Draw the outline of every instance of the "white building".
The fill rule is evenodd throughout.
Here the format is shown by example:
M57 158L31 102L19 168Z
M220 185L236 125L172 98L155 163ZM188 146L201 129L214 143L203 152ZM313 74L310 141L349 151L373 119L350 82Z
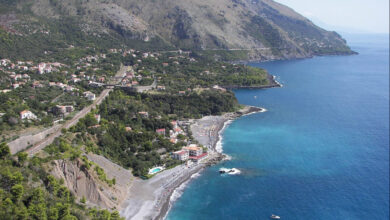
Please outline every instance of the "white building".
M52 72L52 68L51 65L47 65L46 63L39 63L38 66L38 70L39 74L49 73Z
M100 123L101 119L101 118L100 114L95 114L94 116L98 123Z
M93 93L89 91L83 93L86 98L91 101L95 100L96 99L96 95Z
M178 151L172 153L172 158L175 159L183 161L188 160L189 156L189 152L186 150L182 150Z
M192 144L193 145L187 146L189 147L184 147L183 150L185 150L189 151L189 155L192 156L196 157L201 155L203 154L203 150L202 148Z
M27 119L32 120L37 119L37 116L30 111L26 110L25 110L21 112L20 111L20 116L22 120Z

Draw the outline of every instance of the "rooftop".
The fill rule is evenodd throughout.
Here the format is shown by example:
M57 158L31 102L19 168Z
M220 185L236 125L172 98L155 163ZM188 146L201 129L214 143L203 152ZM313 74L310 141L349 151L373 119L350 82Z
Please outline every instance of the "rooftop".
M204 153L198 156L191 156L188 158L193 159L199 159L204 157L207 156L207 152L205 153Z

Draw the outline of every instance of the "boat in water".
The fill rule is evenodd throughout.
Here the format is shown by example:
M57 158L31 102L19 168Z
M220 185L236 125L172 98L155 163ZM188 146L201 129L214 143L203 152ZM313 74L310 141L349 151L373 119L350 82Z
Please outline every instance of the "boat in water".
M220 168L219 171L220 174L226 174L233 175L241 173L239 172L241 171L235 168L230 168L232 169L226 168Z
M273 219L281 219L280 216L279 216L272 214L270 218Z

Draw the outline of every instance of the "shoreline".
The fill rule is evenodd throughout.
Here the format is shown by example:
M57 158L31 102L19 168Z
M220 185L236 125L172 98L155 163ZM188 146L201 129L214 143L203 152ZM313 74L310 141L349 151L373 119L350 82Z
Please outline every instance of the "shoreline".
M209 143L212 145L209 149L209 158L207 162L203 164L199 165L199 169L191 173L191 175L184 179L178 184L174 188L171 192L167 199L164 203L160 212L154 219L158 220L166 218L168 214L174 203L178 198L173 201L172 200L173 193L184 185L187 186L193 178L194 175L199 174L203 171L206 167L214 165L227 158L227 155L223 154L222 147L222 135L223 131L236 119L240 117L267 111L265 108L263 108L252 106L245 106L244 108L236 112L230 113L226 113L221 116L205 116L208 117L222 117L223 119L218 123L216 131L217 137L215 143ZM219 145L221 146L219 149L218 146Z
M265 112L267 109L253 106L245 106L236 112L226 113L220 116L206 116L200 119L190 120L190 128L193 134L194 139L204 146L208 148L208 158L198 164L193 164L188 167L183 164L157 174L152 178L147 180L135 179L132 185L129 189L129 193L127 199L121 204L120 214L127 219L137 220L150 219L165 219L176 199L171 199L175 192L180 193L194 177L201 173L207 167L218 163L228 157L217 150L217 145L222 143L222 132L233 120L243 116L260 112Z
M276 76L269 74L268 73L267 79L268 79L270 83L268 85L250 86L237 86L239 85L224 86L225 89L263 89L272 88L283 87L283 85L279 82L276 80Z

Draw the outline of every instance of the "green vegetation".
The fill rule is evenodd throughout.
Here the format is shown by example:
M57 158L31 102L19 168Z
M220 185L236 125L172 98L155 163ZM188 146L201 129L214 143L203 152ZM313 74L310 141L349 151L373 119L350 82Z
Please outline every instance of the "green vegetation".
M194 52L197 56L207 58L211 60L224 61L245 61L249 60L248 54L248 50L198 50L200 51L196 50Z
M175 144L171 143L166 137L157 134L155 131L162 128L169 129L173 129L170 120L190 118L198 118L204 115L217 115L237 109L238 105L233 93L229 92L222 92L207 90L200 92L192 92L185 95L171 94L140 94L133 92L126 92L118 89L112 92L109 96L99 107L99 113L102 119L98 127L94 126L97 123L91 115L87 116L76 125L69 130L75 133L78 138L88 151L92 151L105 156L117 163L126 168L132 168L134 175L143 176L147 174L148 169L156 165L161 165L165 164L168 167L176 165L179 161L171 160L169 156L162 158L158 152L168 153L177 150L186 145L184 134L180 136L181 141ZM99 175L100 169L95 168L98 175L105 179L103 174ZM148 112L148 116L141 115L139 112ZM130 131L126 130L126 127L132 127ZM51 147L48 147L48 152L50 152Z
M63 185L63 181L57 179L47 173L44 168L46 161L36 157L28 159L25 154L18 154L18 161L16 161L10 156L8 147L4 142L0 146L0 213L1 219L51 219L55 220L72 219L121 219L118 212L110 212L106 210L88 209L83 204L77 204L75 200L75 196Z
M134 70L144 78L153 76L159 79L157 84L166 86L166 91L171 92L175 92L197 88L209 88L215 85L226 86L262 86L267 85L270 83L267 78L268 74L264 69L254 68L239 64L230 64L230 63L214 61L214 58L210 57L204 52L193 52L187 56L186 55L168 54L163 54L156 59L154 58L143 58L141 63L137 62L137 58L130 56L124 57L123 60L124 64L129 65L135 65Z
M57 105L74 107L75 112L92 103L83 95L87 90L98 96L104 89L102 83L112 84L118 80L113 77L122 64L132 67L121 84L122 88L117 88L94 110L69 129L61 129L62 136L56 139L37 156L30 158L23 151L11 157L7 144L0 143L0 219L121 219L118 212L87 208L86 197L76 198L61 180L49 174L57 159L81 164L81 171L86 172L113 188L117 179L109 179L102 168L88 159L85 153L91 152L102 155L123 167L129 169L137 176L149 179L148 169L157 165L164 165L166 169L177 166L181 161L171 159L171 153L195 142L185 121L208 115L220 115L240 108L234 94L223 88L270 85L269 76L265 70L221 61L248 60L248 50L223 50L231 47L227 42L232 41L239 48L270 47L272 51L263 56L280 57L297 54L327 54L352 53L338 34L321 30L309 22L284 16L270 6L259 8L254 2L248 13L238 12L243 17L232 21L221 12L214 13L215 8L206 5L206 21L224 29L231 29L231 24L243 24L236 29L244 31L236 35L237 39L228 37L222 39L209 32L193 28L193 19L187 11L178 6L166 13L175 2L167 3L166 7L158 7L152 13L156 18L148 20L162 24L149 24L137 21L138 15L148 21L144 11L132 2L118 1L61 1L57 0L43 1L2 0L0 4L0 13L5 15L0 18L0 59L6 59L0 67L0 141L8 141L16 137L15 131L25 132L31 127L51 126L56 121L71 119L72 113L58 110ZM122 23L128 22L128 16L141 25L145 25L146 30L139 30L135 24L133 30L115 21L123 19ZM142 86L153 85L155 81L158 86L143 93L137 93L128 85L137 84ZM25 110L31 111L38 118L22 120L19 114ZM38 74L38 65L41 61L51 66L44 74ZM178 47L196 50L191 52L170 52ZM261 11L264 16L252 15L250 11ZM144 0L143 5L158 4L154 1ZM175 119L184 123L176 128ZM166 28L163 24L174 24L172 29ZM215 50L200 50L200 48L218 48ZM235 2L227 10L238 7ZM118 17L113 18L109 15L117 13ZM148 27L155 27L151 33ZM100 115L100 122L95 118Z
M95 169L93 170L95 170L97 174L99 179L105 182L110 186L115 185L116 183L116 179L114 178L110 180L108 179L107 178L105 173L104 170L97 165L95 165Z
M138 49L159 48L164 49L168 49L165 43L156 37L151 42L145 42L141 40L136 40L129 38L114 31L109 32L109 34L101 33L98 36L82 31L82 23L74 17L65 17L58 19L46 19L33 16L29 19L25 20L23 24L17 25L15 28L17 32L26 33L22 35L10 34L0 27L0 57L16 59L33 59L34 61L45 60L52 58L62 61L60 58L64 55L73 54L84 55L88 55L88 51L99 51L111 48L119 48L125 45ZM87 48L83 50L78 49L69 53L68 49L71 45L80 48ZM37 29L32 32L31 29Z

